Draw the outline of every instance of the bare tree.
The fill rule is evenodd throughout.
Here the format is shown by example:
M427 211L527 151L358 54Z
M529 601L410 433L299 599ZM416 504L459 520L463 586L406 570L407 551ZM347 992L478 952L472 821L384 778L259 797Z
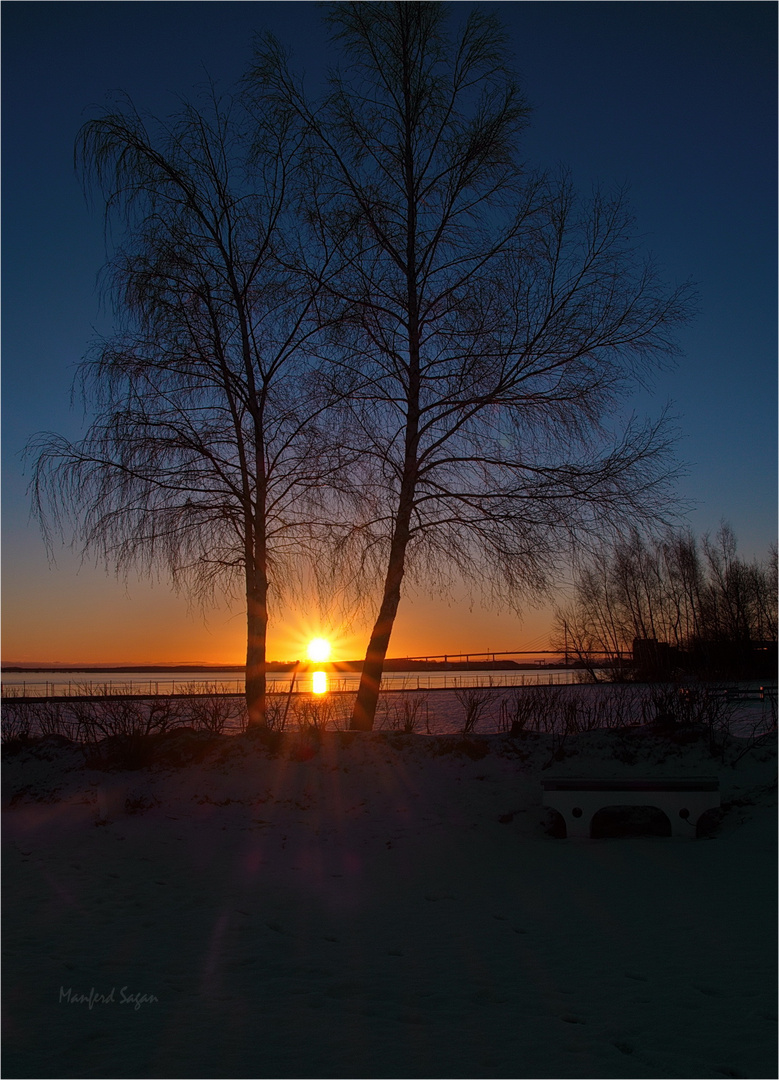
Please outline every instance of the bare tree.
M755 634L760 641L777 641L777 610L779 598L779 584L777 580L777 547L773 544L765 564L754 563L750 569L752 591L754 599Z
M623 611L618 601L617 591L614 587L609 562L603 551L590 552L586 565L578 565L573 599L566 607L557 610L552 636L552 648L564 652L567 661L573 660L587 671L593 683L601 680L600 672L608 671L618 680L621 676L627 637Z
M706 671L737 674L770 667L769 647L776 644L776 587L774 551L765 564L738 559L736 538L729 525L723 524L714 538L706 536L700 545L689 531L669 531L654 537L639 534L635 529L615 542L607 539L600 548L589 553L576 569L573 600L557 617L556 647L561 645L564 630L570 647L579 651L581 660L630 653L636 638L644 642L648 673L661 674L670 664L672 655L665 646L674 646L673 665Z
M203 597L216 590L244 597L247 614L246 693L250 724L265 723L265 668L269 589L290 578L324 478L341 464L325 452L322 438L323 384L310 360L310 345L320 326L311 279L322 279L327 256L320 248L318 275L293 270L300 259L292 210L302 140L292 118L265 102L221 101L212 93L203 108L187 105L168 122L142 118L126 98L88 122L79 133L75 156L88 190L95 186L105 197L107 224L120 227L124 243L116 248L107 267L118 327L115 337L97 342L81 366L77 382L87 407L97 413L83 440L73 443L50 433L35 437L27 449L34 457L33 500L46 534L71 525L83 550L120 569L166 567L175 582Z
M642 425L628 420L620 433L610 422L628 390L674 347L668 332L689 313L690 288L667 289L635 251L632 222L622 194L596 194L587 206L577 199L567 176L531 175L518 159L518 142L529 113L508 67L503 33L493 17L478 9L450 36L446 6L440 3L332 4L327 18L348 65L346 75L335 74L327 98L314 109L292 77L279 48L269 43L259 59L254 77L273 82L279 99L296 110L312 137L322 197L316 209L319 228L348 223L343 272L327 291L339 318L332 360L339 386L349 385L355 450L363 452L349 528L338 535L338 555L358 581L378 572L385 582L366 653L353 721L354 728L372 727L383 666L407 570L440 573L447 565L510 598L550 583L560 551L583 536L658 511L672 469L668 466L669 435L664 422Z
M702 568L696 538L688 531L676 531L663 538L662 548L666 585L666 594L669 610L667 640L679 648L687 647L689 643L700 636L701 593L703 582Z
M708 579L708 586L704 594L704 619L707 626L707 636L713 639L748 643L751 635L754 594L752 587L754 579L749 567L737 557L737 540L730 525L723 522L714 537L707 535L703 538L703 553Z
M614 678L624 677L623 659L631 654L634 640L659 641L685 649L695 634L702 583L696 541L688 532L668 531L659 536L647 536L632 527L626 535L606 542L588 552L576 568L574 596L570 605L556 614L555 647L560 647L565 633L568 643L576 643L576 656L592 673L603 659Z

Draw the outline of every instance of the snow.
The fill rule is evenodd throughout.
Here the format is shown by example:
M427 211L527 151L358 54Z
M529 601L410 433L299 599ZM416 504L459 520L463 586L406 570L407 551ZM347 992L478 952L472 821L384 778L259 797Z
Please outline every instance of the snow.
M54 735L4 757L4 798L6 1077L776 1077L776 747L730 739L714 757L704 736L684 741L633 728L571 735L557 761L552 734L459 736L400 733L292 732L271 740L180 731L157 739L154 759L141 768L122 768L116 744L104 744L102 762ZM723 806L694 841L632 835L579 843L557 838L540 797L543 776L620 775L719 775Z

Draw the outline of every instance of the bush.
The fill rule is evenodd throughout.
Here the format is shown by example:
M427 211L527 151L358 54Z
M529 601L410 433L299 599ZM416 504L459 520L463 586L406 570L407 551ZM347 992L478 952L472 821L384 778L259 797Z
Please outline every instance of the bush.
M455 695L465 714L462 734L469 734L474 731L491 697L491 690L480 687L469 687L455 690Z
M0 736L3 744L10 744L30 739L34 716L30 703L25 703L5 700L3 704L0 720Z
M321 731L334 721L335 715L332 701L329 694L320 696L308 695L298 697L293 704L292 709L296 723L302 730L313 731Z
M136 697L113 698L106 695L100 697L73 701L68 704L80 740L87 743L96 743L102 739L115 736L130 737L146 736L162 732L179 723L181 718L181 703L172 697L158 697L147 699Z
M79 734L77 722L64 704L45 700L37 701L21 701L7 700L3 702L1 731L3 744L13 741L34 739L49 735L56 735L73 741L77 739Z
M245 703L243 699L217 692L214 687L204 689L187 701L186 708L191 726L195 729L220 735L231 721L242 720L241 727L245 726Z
M269 730L280 732L285 729L289 708L291 695L287 693L268 693L266 697L266 723ZM245 731L246 723L242 726Z
M424 718L426 730L429 730L429 698L427 694L410 695L406 693L396 694L385 694L380 699L380 707L384 715L378 727L398 731L402 731L408 734L413 733Z

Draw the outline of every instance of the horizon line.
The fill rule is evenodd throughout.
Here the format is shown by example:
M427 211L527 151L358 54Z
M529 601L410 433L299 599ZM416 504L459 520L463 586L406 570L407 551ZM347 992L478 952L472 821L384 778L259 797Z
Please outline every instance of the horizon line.
M245 670L245 662L224 662L200 660L150 661L113 661L12 660L0 660L0 670L15 668L57 669L62 668L78 670L104 670L124 668L147 669L209 668L222 670L233 669ZM516 649L512 650L476 650L465 652L451 652L436 654L389 656L385 658L385 662L408 661L412 662L462 660L517 656L561 655L564 651L560 649ZM316 663L305 658L266 660L267 664L307 664ZM347 659L329 660L328 664L347 664L364 662L364 656Z

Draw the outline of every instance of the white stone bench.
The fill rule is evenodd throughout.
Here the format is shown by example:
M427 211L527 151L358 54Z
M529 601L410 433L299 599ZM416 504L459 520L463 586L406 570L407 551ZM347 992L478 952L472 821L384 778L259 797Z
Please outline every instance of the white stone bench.
M648 806L660 809L670 819L672 837L695 838L698 819L705 811L720 806L719 781L712 777L684 778L558 778L542 779L543 804L558 811L564 817L567 837L573 839L589 839L592 819L599 810L613 806Z

